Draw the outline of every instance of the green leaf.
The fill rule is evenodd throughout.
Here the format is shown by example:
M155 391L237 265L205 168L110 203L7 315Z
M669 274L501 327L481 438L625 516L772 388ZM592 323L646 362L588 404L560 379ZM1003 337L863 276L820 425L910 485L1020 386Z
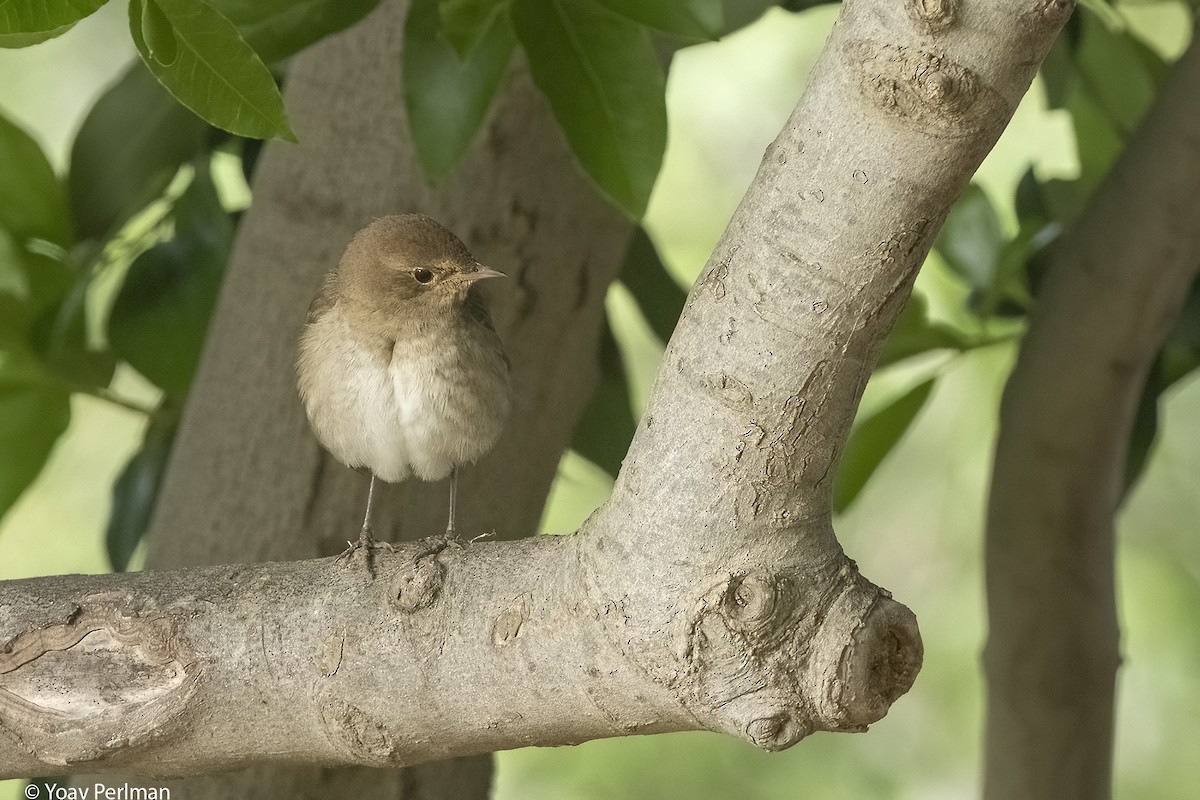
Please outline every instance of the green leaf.
M1193 281L1189 289L1178 319L1169 337L1170 341L1177 342L1193 350L1200 354L1200 277Z
M556 117L582 166L608 197L631 218L642 217L661 164L666 142L665 80L659 59L645 28L592 2L579 0L514 0L512 12L515 31L527 54L533 79L549 100Z
M1153 101L1168 68L1159 56L1127 30L1113 30L1093 12L1074 14L1069 29L1070 36L1061 36L1042 65L1051 106L1068 110L1073 124L1080 167L1079 179L1071 181L1048 181L1043 186L1044 200L1058 221L1068 224L1076 218L1123 148L1125 139L1135 129ZM1103 14L1117 24L1119 19L1110 14Z
M1191 286L1177 320L1160 353L1162 385L1164 390L1174 384L1200 367L1200 278L1197 278Z
M932 350L944 349L965 350L974 344L952 327L930 321L926 302L922 296L914 293L910 297L886 342L876 368L889 365Z
M104 240L114 234L128 219L162 194L181 165L203 151L209 126L174 100L143 66L135 63L91 108L73 143L68 181L69 199L76 227L82 237Z
M30 135L0 114L0 226L6 230L23 246L27 239L43 239L65 248L72 244L71 226L62 187L43 151Z
M722 35L738 30L752 23L758 19L770 8L778 4L778 0L722 0L724 27ZM789 6L785 1L784 7Z
M76 387L103 388L111 382L116 363L111 351L94 349L90 346L86 322L86 295L91 282L89 274L76 275L68 291L34 323L30 333L30 340L45 365L71 385Z
M459 57L465 56L473 47L481 37L494 23L494 19L497 15L506 17L508 10L505 3L494 0L435 0L436 4L435 14L440 20L441 31Z
M1088 93L1097 103L1104 113L1119 129L1123 137L1133 132L1155 98L1158 85L1165 76L1168 68L1158 55L1127 30L1113 31L1093 13L1082 14L1082 36L1074 55L1080 77Z
M835 0L779 0L778 5L782 9L793 12L798 12L807 10L818 6L835 2ZM751 6L759 4L760 0L753 0ZM738 0L725 0L726 3L735 2Z
M440 33L436 0L413 0L406 20L403 65L404 96L413 140L424 172L430 180L437 181L449 173L470 144L482 122L514 49L515 41L507 15L494 14L469 51L460 59Z
M1068 91L1066 107L1071 116L1080 166L1080 174L1074 190L1075 204L1065 207L1062 219L1066 221L1074 219L1082 209L1083 204L1100 182L1123 149L1125 132L1110 116L1091 93L1080 82Z
M73 24L93 13L105 4L106 0L1 0L0 5L0 34L24 34L50 32Z
M54 445L67 427L70 417L69 392L48 375L31 355L12 342L0 342L0 519L4 516L27 487L35 480L49 457Z
M972 305L982 317L989 317L994 315L1015 316L1024 316L1033 305L1033 299L1027 279L1027 267L1031 267L1030 260L1038 252L1034 241L1039 231L1030 225L1019 230L1016 236L1004 243L997 256L991 285L984 290L974 293L971 298Z
M1063 226L1057 222L1051 222L1036 230L1028 240L1028 244L1023 260L1024 264L1018 264L1016 268L1024 274L1020 277L1014 278L1014 282L1020 282L1025 298L1034 298L1039 294L1044 281L1059 251ZM1023 240L1032 226L1023 224L1017 238Z
M604 6L634 21L651 28L693 40L714 40L721 34L724 23L724 9L722 0L597 0Z
M39 44L62 35L74 27L74 22L51 30L34 33L18 33L0 34L0 48L13 49L28 47Z
M323 38L346 28L362 19L379 4L380 0L213 0L210 4L234 24L244 38L266 63L272 63L291 56Z
M113 571L125 571L135 550L148 528L177 429L178 419L176 414L168 413L156 415L150 419L144 434L142 446L126 465L113 485L113 503L106 533L106 548Z
M200 170L175 207L175 237L146 251L133 262L111 311L108 339L118 355L176 400L185 397L194 375L231 246L233 224L221 206L207 171Z
M0 288L0 355L5 348L17 344L23 344L33 313L27 301L8 290Z
M1015 192L1014 204L1017 217L1022 224L1030 223L1044 225L1053 218L1045 198L1042 185L1038 180L1031 165L1025 172L1019 182Z
M29 322L48 308L59 303L74 284L75 274L68 265L43 253L30 251L14 239L4 228L0 228L0 292L21 300L23 312L6 311L7 318L0 316L6 330L27 331Z
M652 241L640 226L632 238L621 269L619 280L630 290L648 324L663 343L668 341L683 310L687 295L666 270Z
M1144 470L1158 433L1160 397L1173 385L1200 368L1200 278L1192 283L1177 321L1151 367L1136 410L1128 445L1123 485L1125 496L1135 484Z
M1045 85L1048 107L1055 109L1065 108L1068 90L1077 79L1077 75L1070 37L1064 34L1056 39L1039 68ZM1073 27L1078 25L1079 15L1073 15L1068 25Z
M636 429L636 424L630 400L630 388L618 345L606 320L601 336L600 366L601 370L600 381L578 424L570 447L613 476L617 475Z
M834 490L834 506L836 513L844 512L858 496L874 472L908 429L927 400L934 382L932 378L920 384L865 420L856 422L843 452Z
M954 272L964 279L968 286L977 291L985 291L992 286L995 276L995 269L1000 249L1005 242L999 219L984 190L974 184L970 184L951 210L935 244L935 248Z
M230 21L203 0L155 0L174 36L178 51L175 59L168 64L157 61L143 35L143 22L146 16L147 0L131 0L129 8L131 36L143 61L154 75L178 101L214 126L240 136L259 138L279 137L295 142L284 111L282 97L271 73Z
M178 45L173 28L156 0L143 0L144 5L142 17L142 35L151 58L162 66L172 66L178 57Z

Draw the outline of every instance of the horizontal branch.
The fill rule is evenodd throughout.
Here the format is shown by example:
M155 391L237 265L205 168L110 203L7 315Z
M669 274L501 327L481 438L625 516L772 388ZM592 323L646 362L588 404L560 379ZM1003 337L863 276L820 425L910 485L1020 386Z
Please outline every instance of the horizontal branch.
M466 544L435 538L373 553L375 578L366 580L361 552L344 563L329 559L115 575L50 577L0 583L0 613L7 638L0 646L0 779L75 771L137 770L158 775L196 774L266 761L337 765L396 766L529 745L569 744L598 737L692 729L706 725L678 698L700 649L737 659L737 643L702 640L723 626L746 637L771 622L771 602L756 585L715 586L711 608L693 608L689 622L651 642L635 644L610 635L626 624L621 599L590 600L576 537L541 537L515 542ZM814 647L813 672L829 690L818 710L829 729L863 726L881 716L887 705L862 709L848 719L838 709L878 690L872 654L884 643L869 641L896 605L878 594L867 607L853 594L828 597L815 639L866 646ZM636 667L638 660L674 657L682 665L674 685L662 685ZM769 716L750 719L741 734L768 748L783 733Z

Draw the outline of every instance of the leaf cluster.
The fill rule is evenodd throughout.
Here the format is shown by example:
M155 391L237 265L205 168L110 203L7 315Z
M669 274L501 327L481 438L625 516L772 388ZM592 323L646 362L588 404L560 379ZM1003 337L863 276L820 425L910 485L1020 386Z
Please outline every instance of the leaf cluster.
M213 173L214 159L241 159L248 173L258 150L253 138L293 138L275 77L291 54L367 15L379 0L131 0L129 32L142 59L97 101L75 139L66 175L57 175L33 137L0 116L0 453L0 517L32 482L70 421L72 394L91 394L140 410L148 416L143 445L116 483L108 542L114 567L123 568L147 524L228 256L237 218L221 202ZM584 171L605 196L634 220L644 215L666 144L665 67L677 46L713 40L758 18L773 2L753 0L412 0L405 28L401 71L413 145L430 180L449 176L475 137L514 59L522 55ZM936 245L937 254L963 288L963 313L951 320L934 318L919 292L909 302L880 358L881 368L909 369L915 380L855 424L835 487L835 508L845 510L916 419L953 355L1018 337L1063 229L1073 221L1152 101L1167 66L1097 2L1098 11L1078 14L1042 69L1052 104L1072 116L1081 170L1075 180L1042 180L1030 170L1016 191L1017 231L1008 234L986 193L972 186L954 208ZM600 341L601 380L572 443L576 450L614 476L636 428L628 371L610 323ZM1129 480L1136 478L1155 435L1157 397L1200 362L1200 290L1194 287L1179 325L1160 355L1142 401L1130 457ZM649 236L639 230L620 275L652 332L665 344L683 307L685 292L664 267ZM103 5L103 0L11 0L0 5L0 47L27 46L57 36ZM119 363L131 366L161 390L159 403L142 409L110 388ZM780 4L795 11L814 3L794 0Z
M0 116L0 453L0 517L38 474L69 423L72 394L92 394L147 415L143 443L116 481L107 547L114 568L124 568L148 522L184 400L194 374L232 240L235 220L222 204L211 172L214 156L249 157L258 151L240 137L293 139L275 77L268 67L365 16L379 0L130 0L128 30L142 61L124 74L92 107L73 143L67 175L59 177L32 136ZM11 0L0 5L0 47L27 47L63 34L105 4L103 0ZM158 404L146 408L111 389L117 365L129 364L162 391Z
M664 63L677 46L712 40L753 20L774 3L751 0L473 0L413 0L406 25L404 56L404 93L414 144L426 175L435 182L449 174L476 134L516 50L522 51L536 85L546 97L579 164L601 192L632 219L642 218L661 164L667 136Z
M127 467L116 487L109 545L114 567L124 567L150 513L157 483L198 359L232 239L233 220L220 201L209 168L215 153L238 145L179 106L146 71L136 66L111 87L90 111L72 145L69 172L60 178L33 137L0 115L0 415L0 516L5 513L40 471L70 421L72 395L93 395L147 416L144 446ZM111 387L119 364L131 366L161 390L161 399L152 407L122 396Z
M368 15L380 0L130 0L128 30L141 60L95 103L74 141L67 173L59 177L32 136L0 117L0 412L0 517L34 480L69 423L72 394L91 394L147 414L143 445L116 482L107 544L114 567L123 569L146 526L227 260L236 219L221 204L211 171L218 153L254 160L254 138L294 139L277 81L292 54ZM774 3L760 0L413 0L407 20L403 56L404 93L417 154L431 181L448 175L476 134L518 47L585 171L614 203L635 219L644 213L666 143L664 55L682 44L710 40L751 21ZM0 47L26 47L62 35L103 6L106 0L10 0L0 4ZM684 294L663 272L648 238L641 241L654 261L628 273L650 308L652 291L658 293L656 319L673 324ZM129 364L162 391L158 405L145 408L111 389L119 364ZM606 385L614 392L625 391L619 356L610 336L605 351ZM633 428L628 403L612 421L619 443ZM609 446L602 463L619 463L620 454Z

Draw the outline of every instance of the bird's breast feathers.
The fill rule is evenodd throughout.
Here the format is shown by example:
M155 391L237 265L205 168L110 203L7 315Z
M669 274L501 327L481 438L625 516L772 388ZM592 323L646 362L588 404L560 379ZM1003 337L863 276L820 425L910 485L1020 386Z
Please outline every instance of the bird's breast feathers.
M298 371L302 399L317 437L336 458L353 467L366 467L386 482L400 481L414 473L423 480L437 480L447 475L453 466L475 461L494 446L511 405L507 366L490 329L454 328L392 342L358 336L336 307L310 323L301 337Z

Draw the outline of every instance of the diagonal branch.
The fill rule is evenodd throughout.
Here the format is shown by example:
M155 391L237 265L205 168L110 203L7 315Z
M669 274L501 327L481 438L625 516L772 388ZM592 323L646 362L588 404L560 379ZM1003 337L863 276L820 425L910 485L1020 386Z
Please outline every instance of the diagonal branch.
M375 581L325 560L190 569L136 575L32 579L0 585L4 645L0 671L0 776L62 772L73 766L191 774L260 761L392 766L528 744L553 744L616 735L702 728L728 732L768 749L786 748L814 730L862 731L911 685L922 657L912 613L859 574L833 537L830 516L831 478L873 361L951 204L1007 122L1072 5L1043 0L961 4L848 1L797 109L776 141L691 296L667 351L652 398L610 501L574 536L467 545L433 539L380 558Z
M1031 325L1004 395L988 517L987 576L990 631L985 660L988 684L986 796L990 798L1102 798L1110 795L1114 679L1119 660L1114 581L1114 516L1120 502L1129 436L1148 371L1200 269L1200 36L1195 36L1149 114L1069 236L1048 273Z

